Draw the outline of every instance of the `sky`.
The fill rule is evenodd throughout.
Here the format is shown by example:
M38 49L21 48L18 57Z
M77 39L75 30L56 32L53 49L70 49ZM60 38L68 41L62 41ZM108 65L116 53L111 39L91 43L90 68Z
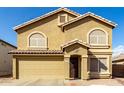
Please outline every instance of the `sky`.
M2 39L16 46L17 46L17 35L16 33L13 29L14 26L18 25L37 17L52 11L58 8L59 7L10 7L1 7L0 10L0 39ZM112 21L116 23L117 25L117 27L113 29L113 40L112 46L113 44L113 50L115 53L115 54L119 53L124 52L124 38L123 40L124 32L124 8L120 7L116 8L118 7L67 7L70 9L78 13L83 14L89 12L91 12L103 17Z

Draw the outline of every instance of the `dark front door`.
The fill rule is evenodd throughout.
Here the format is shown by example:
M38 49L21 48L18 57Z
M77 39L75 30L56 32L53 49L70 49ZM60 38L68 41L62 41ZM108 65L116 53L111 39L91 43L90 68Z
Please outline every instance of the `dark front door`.
M70 78L74 79L78 78L79 74L78 76L78 57L71 57L70 60Z

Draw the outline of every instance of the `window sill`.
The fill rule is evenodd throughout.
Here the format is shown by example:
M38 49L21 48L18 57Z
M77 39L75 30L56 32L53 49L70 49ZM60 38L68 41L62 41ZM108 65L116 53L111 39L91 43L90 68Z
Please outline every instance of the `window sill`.
M63 25L65 23L58 23L58 25L59 27Z
M48 50L48 48L36 47L28 47L29 50Z
M106 72L88 72L88 74L98 74L96 75L100 74L104 74L102 75L106 74L110 74L108 71Z
M110 48L110 45L90 45L92 49L97 49L95 48L99 49L97 48L102 49L103 49L107 48L105 49Z

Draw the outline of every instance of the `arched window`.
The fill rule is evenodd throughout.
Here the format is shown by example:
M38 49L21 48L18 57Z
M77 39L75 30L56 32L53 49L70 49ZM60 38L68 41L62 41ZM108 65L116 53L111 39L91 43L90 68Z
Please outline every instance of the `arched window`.
M107 36L105 32L99 29L98 29L91 31L89 35L89 43L92 45L106 45L107 43Z
M46 40L47 42L46 38L47 37L45 37L40 33L35 33L31 35L30 34L29 41L29 47L40 48L47 48L47 43Z

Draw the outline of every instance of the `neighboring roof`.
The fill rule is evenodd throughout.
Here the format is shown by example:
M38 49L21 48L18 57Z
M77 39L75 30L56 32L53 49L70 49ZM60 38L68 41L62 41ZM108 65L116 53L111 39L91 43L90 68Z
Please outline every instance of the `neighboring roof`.
M63 51L61 50L13 50L8 53L10 54L63 54Z
M62 49L68 47L69 46L77 43L89 48L90 46L86 43L81 40L77 39L75 39L73 40L68 42L62 45L61 44Z
M117 27L115 26L118 25L113 22L109 20L95 14L90 12L86 13L78 17L74 18L71 20L61 25L63 27L70 24L82 19L88 17L89 16L101 21L113 27Z
M17 47L1 39L0 40L2 42L3 42L8 45L12 47L17 48Z
M81 15L69 9L65 8L60 8L58 9L53 11L39 17L33 19L29 21L23 23L14 27L14 30L17 30L23 27L38 21L45 18L50 16L61 11L64 11L73 15L77 17L78 16L79 16Z
M119 61L124 60L124 54L120 54L120 55L114 58L113 57L113 62L115 62Z

